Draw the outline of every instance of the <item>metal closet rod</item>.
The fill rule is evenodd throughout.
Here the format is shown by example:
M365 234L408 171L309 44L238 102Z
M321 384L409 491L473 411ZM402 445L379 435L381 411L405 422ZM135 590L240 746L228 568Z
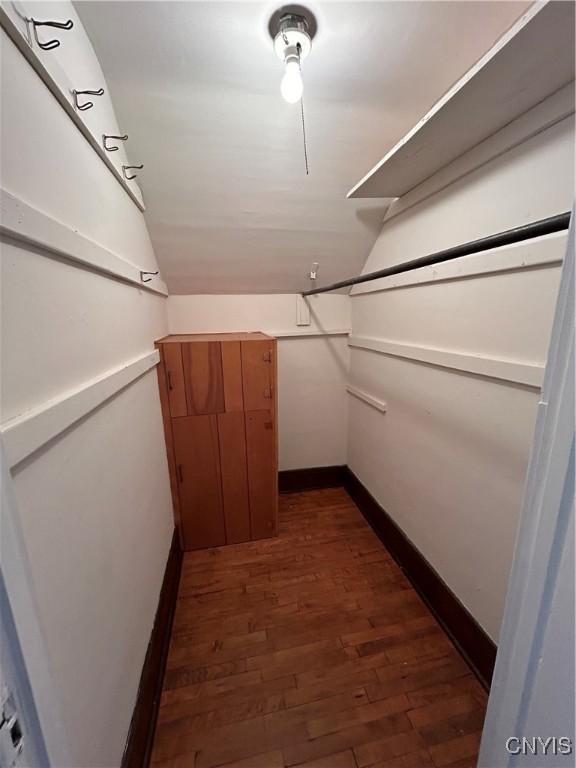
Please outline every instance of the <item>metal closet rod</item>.
M324 287L311 289L302 293L303 296L315 295L397 274L440 263L464 256L515 243L567 229L570 223L571 212L567 212L553 216L466 243L406 262L362 275L337 282Z

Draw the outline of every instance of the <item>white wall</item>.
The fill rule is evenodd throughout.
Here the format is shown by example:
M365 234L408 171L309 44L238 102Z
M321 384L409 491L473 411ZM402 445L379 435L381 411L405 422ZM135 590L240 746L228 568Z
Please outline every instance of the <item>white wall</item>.
M70 766L118 766L121 760L158 599L173 530L172 512L156 376L153 368L11 470L22 546L54 688L50 707L42 706L39 712L51 756L68 752ZM167 332L165 298L52 256L45 250L6 240L2 241L2 423L41 406L153 349L153 340ZM138 267L156 269L156 262L142 214L2 31L2 188ZM107 86L71 3L58 3L49 12L75 21L68 49L63 35L61 64L86 87ZM112 133L117 131L112 106L105 96L94 107L108 113ZM24 651L31 653L31 638L23 637ZM64 733L58 732L56 713L61 715Z
M250 331L259 330L278 336L279 420L279 470L346 464L348 396L345 389L348 372L348 351L346 335L333 335L334 331L348 330L350 326L349 297L345 295L329 295L313 297L309 301L311 326L296 326L296 294L275 294L271 295L214 295L172 296L167 300L170 333Z
M538 386L519 384L515 376L540 378L545 361L566 236L554 235L533 242L459 260L458 264L430 267L402 280L391 278L357 287L351 299L353 339L387 342L388 355L356 347L352 349L350 383L387 402L388 412L380 416L362 402L350 402L348 464L491 637L497 642L539 392ZM409 208L402 199L392 206L365 268L367 272L571 209L573 189L573 121L567 119ZM420 355L429 360L426 364L412 359ZM405 196L418 197L418 189Z
M556 751L550 741L561 737L573 739L575 716L574 688L575 670L575 529L574 461L575 435L575 222L572 218L534 437L518 535L515 548L498 651L484 728L478 765L482 768L545 765L554 768L574 766L574 744ZM549 740L544 751L542 743L537 743L537 753L521 754L519 740L523 738Z

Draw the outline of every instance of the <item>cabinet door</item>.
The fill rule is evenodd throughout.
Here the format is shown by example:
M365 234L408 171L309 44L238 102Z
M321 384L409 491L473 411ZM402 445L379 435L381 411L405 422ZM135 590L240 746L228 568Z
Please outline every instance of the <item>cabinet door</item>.
M179 493L181 522L185 549L195 549L216 546L225 544L225 531L221 489L221 480L217 420L217 416L191 416L172 420L173 434Z
M273 372L274 362L273 340L241 342L244 404L245 411L265 410L274 410L274 394L273 390L274 382Z
M218 414L218 425L222 481L222 491L227 544L238 543L250 540L250 519L248 487L246 445L244 416L243 412L236 412Z
M246 412L245 417L251 526L252 539L257 539L270 537L276 534L277 506L277 479L276 440L273 416L269 410Z
M182 344L182 355L188 415L201 415L218 413L224 411L224 395L222 373L221 348L219 342L194 342Z
M225 409L226 412L236 412L244 410L242 383L242 372L241 347L239 341L226 341L221 343L221 347L223 378Z
M187 410L181 344L170 342L162 345L162 357L164 361L170 413L171 417L179 417L187 415Z

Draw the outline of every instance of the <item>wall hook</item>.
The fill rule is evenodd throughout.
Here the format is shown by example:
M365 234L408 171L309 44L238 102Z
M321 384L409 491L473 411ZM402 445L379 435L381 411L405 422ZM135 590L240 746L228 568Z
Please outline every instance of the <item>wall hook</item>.
M37 28L40 26L45 26L65 30L70 30L73 26L73 22L70 18L66 22L44 21L39 21L32 17L26 20L31 23L32 23L34 36L37 44L42 50L51 50L60 46L60 41L57 39L53 39L46 42L41 42L38 36Z
M72 92L74 97L75 107L80 111L84 111L89 109L94 106L93 102L89 101L83 104L79 104L78 95L89 95L100 96L104 95L104 90L105 89L101 88L97 90L79 90L73 89Z
M141 281L145 283L150 282L151 282L152 278L145 279L144 275L148 275L155 276L159 274L159 271L152 272L150 271L140 271L140 273Z
M103 142L103 146L105 150L110 152L119 150L119 146L113 146L111 147L107 145L107 140L111 139L125 141L128 139L128 135L119 136L117 135L109 135L103 134L102 138Z
M137 178L137 174L134 174L130 175L126 173L127 170L136 169L140 170L144 168L143 164L139 164L141 165L122 165L122 171L124 175L124 176L127 180L131 180Z

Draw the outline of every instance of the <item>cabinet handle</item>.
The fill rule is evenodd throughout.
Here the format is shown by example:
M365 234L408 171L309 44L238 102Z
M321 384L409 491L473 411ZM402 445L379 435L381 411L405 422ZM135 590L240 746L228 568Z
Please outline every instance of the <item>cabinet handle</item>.
M271 363L272 361L272 355L271 351L269 351L263 354L263 362L266 362Z
M263 394L265 399L272 399L272 388L270 387L266 388L265 387Z
M183 474L183 470L182 465L179 464L177 467L178 474L178 478L181 484L182 483L184 482Z
M171 377L171 373L168 369L167 373L167 377L168 387L169 390L173 390L173 387Z

